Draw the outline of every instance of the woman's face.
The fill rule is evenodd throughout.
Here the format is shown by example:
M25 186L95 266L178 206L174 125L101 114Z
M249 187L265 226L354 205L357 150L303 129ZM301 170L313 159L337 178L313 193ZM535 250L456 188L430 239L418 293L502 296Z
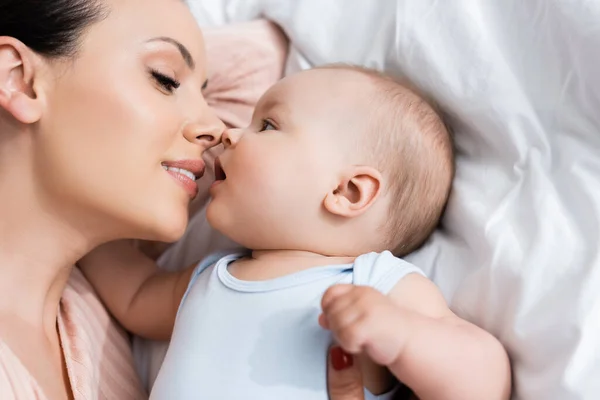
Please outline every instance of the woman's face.
M75 216L81 216L83 223L109 238L130 237L171 241L182 235L187 223L187 208L195 186L180 170L165 167L181 167L199 175L203 172L202 153L219 141L224 126L206 104L202 91L206 81L206 71L203 39L200 30L184 2L179 0L105 0L109 10L107 18L93 25L84 33L80 50L75 59L64 62L49 62L50 78L45 89L45 108L34 135L34 170L43 194L57 206Z

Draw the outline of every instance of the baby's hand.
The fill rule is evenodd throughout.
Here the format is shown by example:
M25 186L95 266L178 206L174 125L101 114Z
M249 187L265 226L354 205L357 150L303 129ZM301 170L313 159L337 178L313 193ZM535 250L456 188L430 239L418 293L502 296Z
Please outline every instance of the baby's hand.
M353 354L364 354L377 364L387 366L395 362L401 355L407 340L409 327L404 322L405 318L403 310L394 304L391 299L374 289L366 286L342 285L336 285L327 290L322 299L322 306L323 312L319 318L319 323L323 328L331 330L336 341L346 352Z

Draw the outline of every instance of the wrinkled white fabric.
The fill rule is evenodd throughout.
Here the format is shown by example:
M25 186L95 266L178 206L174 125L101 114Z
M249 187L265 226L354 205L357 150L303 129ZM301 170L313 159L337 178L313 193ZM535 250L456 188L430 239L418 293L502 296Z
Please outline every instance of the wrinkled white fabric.
M600 2L589 0L396 0L190 0L190 5L201 24L212 25L267 16L280 24L291 39L293 46L288 64L288 73L313 65L342 61L361 64L408 77L441 105L454 132L457 151L457 173L453 194L441 228L424 247L407 259L423 269L439 285L455 312L495 334L510 352L515 372L515 400L597 400L600 396L600 77ZM213 235L198 215L178 249L190 259L205 255L195 247ZM173 253L165 255L164 265L181 259Z

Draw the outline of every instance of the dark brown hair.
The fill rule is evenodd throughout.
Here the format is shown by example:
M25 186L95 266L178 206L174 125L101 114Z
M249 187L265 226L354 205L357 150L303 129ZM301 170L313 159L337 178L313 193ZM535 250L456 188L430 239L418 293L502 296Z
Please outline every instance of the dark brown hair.
M104 18L107 14L105 6L98 0L0 0L0 36L8 36L19 40L35 52L48 57L67 57L75 55L77 51L80 37L85 29L90 25Z

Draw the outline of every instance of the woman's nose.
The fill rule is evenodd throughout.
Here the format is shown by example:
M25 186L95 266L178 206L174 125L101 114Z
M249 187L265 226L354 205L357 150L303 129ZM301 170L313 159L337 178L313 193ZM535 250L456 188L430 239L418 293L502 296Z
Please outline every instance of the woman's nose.
M184 129L184 137L191 143L197 144L203 147L204 151L220 143L223 132L225 129L224 123L216 116L212 110L206 110L206 113L201 120L193 123L189 123Z
M239 140L242 135L242 129L226 129L223 133L221 139L225 148L228 148L235 145Z

